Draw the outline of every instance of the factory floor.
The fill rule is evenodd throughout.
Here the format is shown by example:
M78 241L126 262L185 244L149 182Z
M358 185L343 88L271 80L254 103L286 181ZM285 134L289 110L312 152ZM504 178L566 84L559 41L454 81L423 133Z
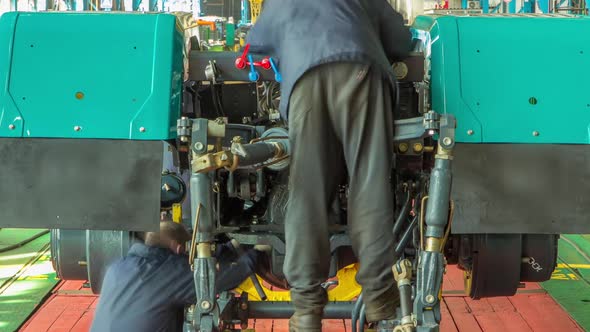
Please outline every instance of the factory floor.
M567 235L560 240L559 265L551 280L541 284L529 283L513 297L503 297L474 301L464 296L461 272L454 267L450 267L445 275L442 331L590 331L590 236L578 235ZM98 299L85 287L83 282L56 280L49 258L48 235L44 235L21 247L5 252L1 250L40 232L42 230L16 230L0 229L0 332L17 331L35 332L48 331L88 331ZM249 327L261 331L287 331L287 320L257 320L251 322ZM324 331L351 331L349 321L332 320L326 322Z

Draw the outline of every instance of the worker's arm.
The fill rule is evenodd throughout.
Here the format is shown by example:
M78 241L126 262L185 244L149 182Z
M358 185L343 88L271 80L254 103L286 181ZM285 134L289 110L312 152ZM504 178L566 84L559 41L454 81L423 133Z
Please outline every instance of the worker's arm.
M217 277L216 284L216 288L218 292L225 291L229 291L239 286L242 282L255 273L255 269L259 257L262 253L253 249L251 249L242 255L234 262L224 262L220 261L220 270Z
M373 6L376 15L381 42L390 63L398 62L406 58L411 50L412 38L409 28L405 26L403 16L394 10L390 4L385 0L371 0L370 2Z
M176 257L175 269L177 270L175 274L177 279L174 283L176 285L174 293L176 296L177 305L182 306L197 303L195 286L193 272L190 267L187 255L179 255Z
M276 37L281 25L274 25L275 20L276 10L278 10L277 6L280 5L280 1L266 0L264 7L257 19L255 23L247 34L246 42L250 45L250 53L268 56L276 56L276 51L277 45L274 44L278 41Z

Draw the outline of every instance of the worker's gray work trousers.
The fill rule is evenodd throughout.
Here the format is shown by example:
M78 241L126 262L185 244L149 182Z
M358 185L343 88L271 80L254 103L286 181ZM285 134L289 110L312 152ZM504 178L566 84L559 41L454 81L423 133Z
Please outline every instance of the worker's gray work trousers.
M392 86L379 70L372 69L369 65L346 63L334 63L320 66L307 73L297 82L290 99L289 133L291 146L290 191L286 220L286 257L284 272L291 287L291 295L297 314L320 314L328 300L320 285L328 278L330 262L330 250L328 226L331 203L336 199L339 185L347 173L349 184L348 211L348 227L354 251L360 262L357 280L363 289L368 322L394 318L398 297L391 268L394 263L393 214L393 195L390 183L393 151L393 127Z

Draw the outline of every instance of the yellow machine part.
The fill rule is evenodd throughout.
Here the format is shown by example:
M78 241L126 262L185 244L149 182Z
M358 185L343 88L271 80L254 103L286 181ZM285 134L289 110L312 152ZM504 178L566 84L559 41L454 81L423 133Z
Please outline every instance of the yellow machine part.
M260 14L263 1L264 0L249 0L250 4L251 16L251 23L253 24L256 22L257 18Z
M468 271L463 271L463 277L465 293L466 295L470 295L472 287L472 274Z
M360 295L361 290L361 286L356 282L355 277L358 270L358 263L354 263L341 269L337 272L336 279L339 283L334 287L328 289L328 293L329 301L351 301ZM258 275L257 277L267 297L267 301L290 301L290 292L287 290L271 290L264 286L263 281ZM249 277L239 286L234 290L240 294L244 292L248 294L248 299L252 301L262 301L256 290L253 283Z
M181 223L182 221L182 205L177 203L174 203L172 207L172 218L173 222L177 223Z

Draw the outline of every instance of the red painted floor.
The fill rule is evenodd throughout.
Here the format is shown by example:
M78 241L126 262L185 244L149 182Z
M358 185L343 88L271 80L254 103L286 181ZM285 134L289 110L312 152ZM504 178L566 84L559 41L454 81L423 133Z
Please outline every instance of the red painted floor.
M449 267L444 282L443 319L441 325L441 332L461 331L472 332L483 331L488 332L533 331L537 332L572 331L584 331L575 322L538 284L532 283L528 284L513 297L501 297L476 301L462 295L463 285L461 272L453 267ZM74 331L79 332L89 331L98 298L82 287L82 282L65 281L61 283L47 300L23 327L20 331L29 332L39 332L43 331L62 332ZM257 332L287 331L287 320L258 320L251 322L249 328L255 328ZM324 332L351 331L350 322L341 320L327 320L324 325Z

